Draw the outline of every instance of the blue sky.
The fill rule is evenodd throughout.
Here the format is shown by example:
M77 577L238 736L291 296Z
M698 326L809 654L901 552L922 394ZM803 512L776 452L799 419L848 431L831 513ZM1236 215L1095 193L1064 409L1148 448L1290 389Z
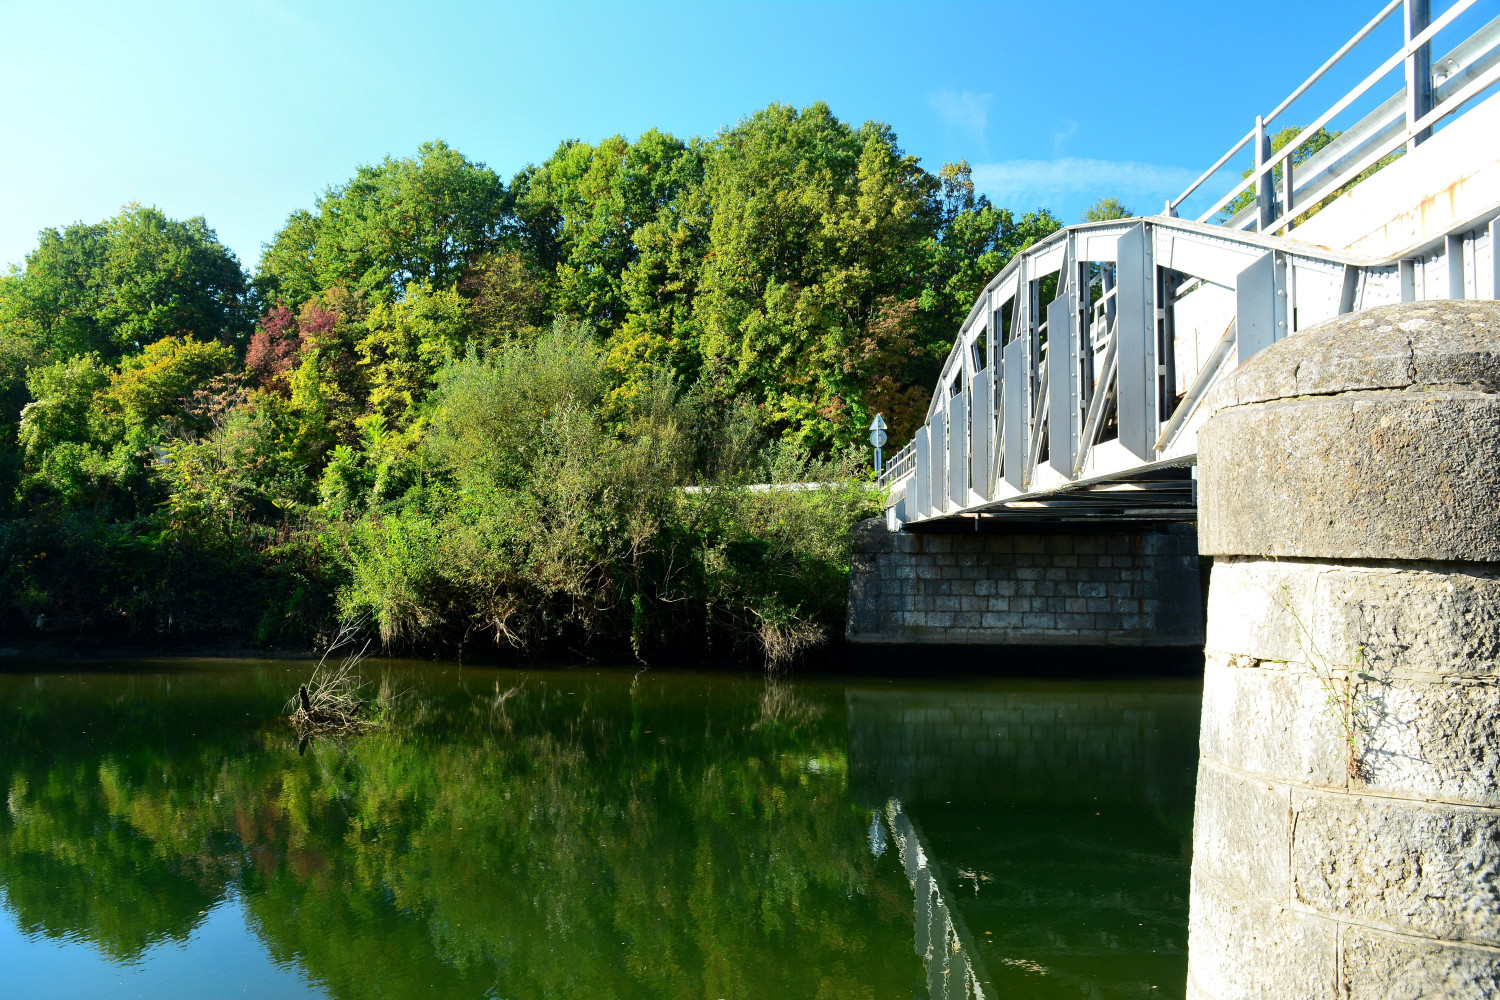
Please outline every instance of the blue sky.
M351 175L358 164L410 153L424 140L440 137L505 176L550 154L561 139L637 134L653 125L681 136L708 135L775 100L801 106L822 99L845 121L883 120L929 169L966 157L982 190L1018 212L1044 204L1069 222L1102 195L1116 195L1138 212L1151 213L1192 179L1378 10L1376 0L1263 0L1254 6L1259 24L1296 26L1272 37L1252 31L1243 5L1207 3L526 3L332 3L220 0L192 4L0 2L0 266L22 260L42 227L106 218L130 200L157 205L175 217L203 215L248 266L293 210ZM1375 65L1396 39L1388 33L1358 73ZM1357 79L1352 67L1328 87Z

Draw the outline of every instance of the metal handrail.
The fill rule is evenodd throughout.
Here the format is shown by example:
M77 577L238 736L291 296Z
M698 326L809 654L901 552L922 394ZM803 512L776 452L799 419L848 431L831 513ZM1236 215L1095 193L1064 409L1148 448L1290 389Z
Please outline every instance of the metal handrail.
M1393 70L1396 66L1428 44L1433 36L1479 0L1461 0L1373 71L1362 81L1308 126L1291 142L1268 157L1212 208L1199 217L1199 221L1207 221L1246 189L1272 173L1277 166L1290 159L1296 150L1334 117L1345 109ZM1257 123L1257 134L1264 128L1265 118ZM1420 131L1412 124L1412 132Z
M1322 77L1360 42L1407 1L1405 0L1390 0L1386 7L1349 40L1315 72L1261 120L1263 124L1269 124ZM1174 216L1179 205L1219 171L1257 135L1257 129L1253 126L1249 131L1179 195L1167 202L1164 215Z
M1405 0L1390 0L1386 7L1349 40L1301 85L1296 89L1264 118L1267 123L1275 119L1324 75L1350 51L1393 13L1405 4Z
M877 478L877 485L882 488L888 487L893 483L903 478L913 470L915 465L915 450L913 442L907 442L886 464L884 468Z
M1473 6L1479 0L1459 0L1454 5L1415 34L1356 86L1345 94L1286 146L1274 152L1257 150L1257 162L1248 174L1199 217L1199 221L1208 221L1244 192L1260 184L1291 159L1298 150L1334 117L1346 109L1404 61L1409 62L1428 51L1435 36ZM1266 116L1258 117L1255 126L1180 194L1166 203L1165 214L1175 217L1177 207L1197 191L1252 140L1265 141L1266 127L1400 7L1410 7L1415 0L1390 0L1378 14L1345 43L1316 71ZM1406 141L1419 142L1426 129L1456 108L1463 101L1449 101L1437 108L1421 109L1413 116L1409 101ZM1283 206L1278 226L1295 216L1293 206ZM1261 217L1277 214L1274 209ZM1443 114L1432 114L1441 108ZM1464 101L1474 93L1465 94Z
M1495 67L1460 90L1452 99L1437 106L1392 138L1387 140L1366 154L1365 158L1373 162L1393 151L1431 127L1438 121L1450 114L1459 106L1490 87L1500 80L1500 67ZM1302 210L1294 206L1282 210L1281 214L1273 220L1267 229L1273 232L1289 224Z
M1307 211L1304 207L1331 194L1410 138L1406 123L1404 87L1296 167L1291 216ZM1432 92L1435 108L1456 109L1479 91L1469 89L1474 82L1488 77L1500 63L1500 17L1495 18L1453 47L1440 59L1441 76L1435 74ZM1258 206L1252 202L1222 224L1231 230L1259 224ZM1283 195L1283 215L1287 214Z

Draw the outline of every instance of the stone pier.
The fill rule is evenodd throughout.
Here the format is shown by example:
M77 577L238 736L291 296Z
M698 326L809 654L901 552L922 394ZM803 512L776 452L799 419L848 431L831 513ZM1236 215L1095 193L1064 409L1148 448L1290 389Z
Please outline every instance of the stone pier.
M872 519L856 527L851 568L847 638L854 643L928 644L1199 646L1203 640L1203 605L1196 537L1191 524L1109 526L1022 525L1003 530L973 531L965 520L963 532L888 531L884 519Z
M1274 344L1239 369L1208 403L1216 412L1199 433L1200 547L1213 557L1193 855L1188 996L1194 1000L1500 997L1500 510L1500 305L1459 301L1383 307L1334 320Z

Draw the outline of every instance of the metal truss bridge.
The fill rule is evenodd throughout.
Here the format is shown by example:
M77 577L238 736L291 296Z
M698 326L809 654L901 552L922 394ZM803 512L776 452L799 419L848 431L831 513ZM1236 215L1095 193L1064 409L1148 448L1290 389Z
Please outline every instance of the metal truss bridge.
M990 519L1191 519L1196 511L1193 469L1205 395L1254 353L1323 319L1387 303L1459 298L1496 298L1500 285L1500 98L1489 93L1500 79L1500 16L1471 29L1477 0L1458 1L1434 19L1428 0L1394 0L1158 216L1069 226L1017 255L977 298L946 360L924 423L883 472L889 526L957 527ZM1273 152L1266 127L1392 17L1403 29L1401 44L1287 145ZM1178 209L1248 146L1255 166L1193 221L1177 217ZM1312 154L1322 126L1370 105L1374 108Z

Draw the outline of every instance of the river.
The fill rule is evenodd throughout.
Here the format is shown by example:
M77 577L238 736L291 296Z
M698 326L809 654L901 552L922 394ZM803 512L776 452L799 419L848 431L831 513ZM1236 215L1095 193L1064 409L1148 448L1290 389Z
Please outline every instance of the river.
M438 663L365 661L370 683L398 693L389 728L357 738L300 740L282 716L308 664L253 660L27 663L9 659L0 682L0 997L661 998L1182 998L1185 986L1191 827L1201 685L1184 680L1070 681L794 677L596 667L506 671Z

